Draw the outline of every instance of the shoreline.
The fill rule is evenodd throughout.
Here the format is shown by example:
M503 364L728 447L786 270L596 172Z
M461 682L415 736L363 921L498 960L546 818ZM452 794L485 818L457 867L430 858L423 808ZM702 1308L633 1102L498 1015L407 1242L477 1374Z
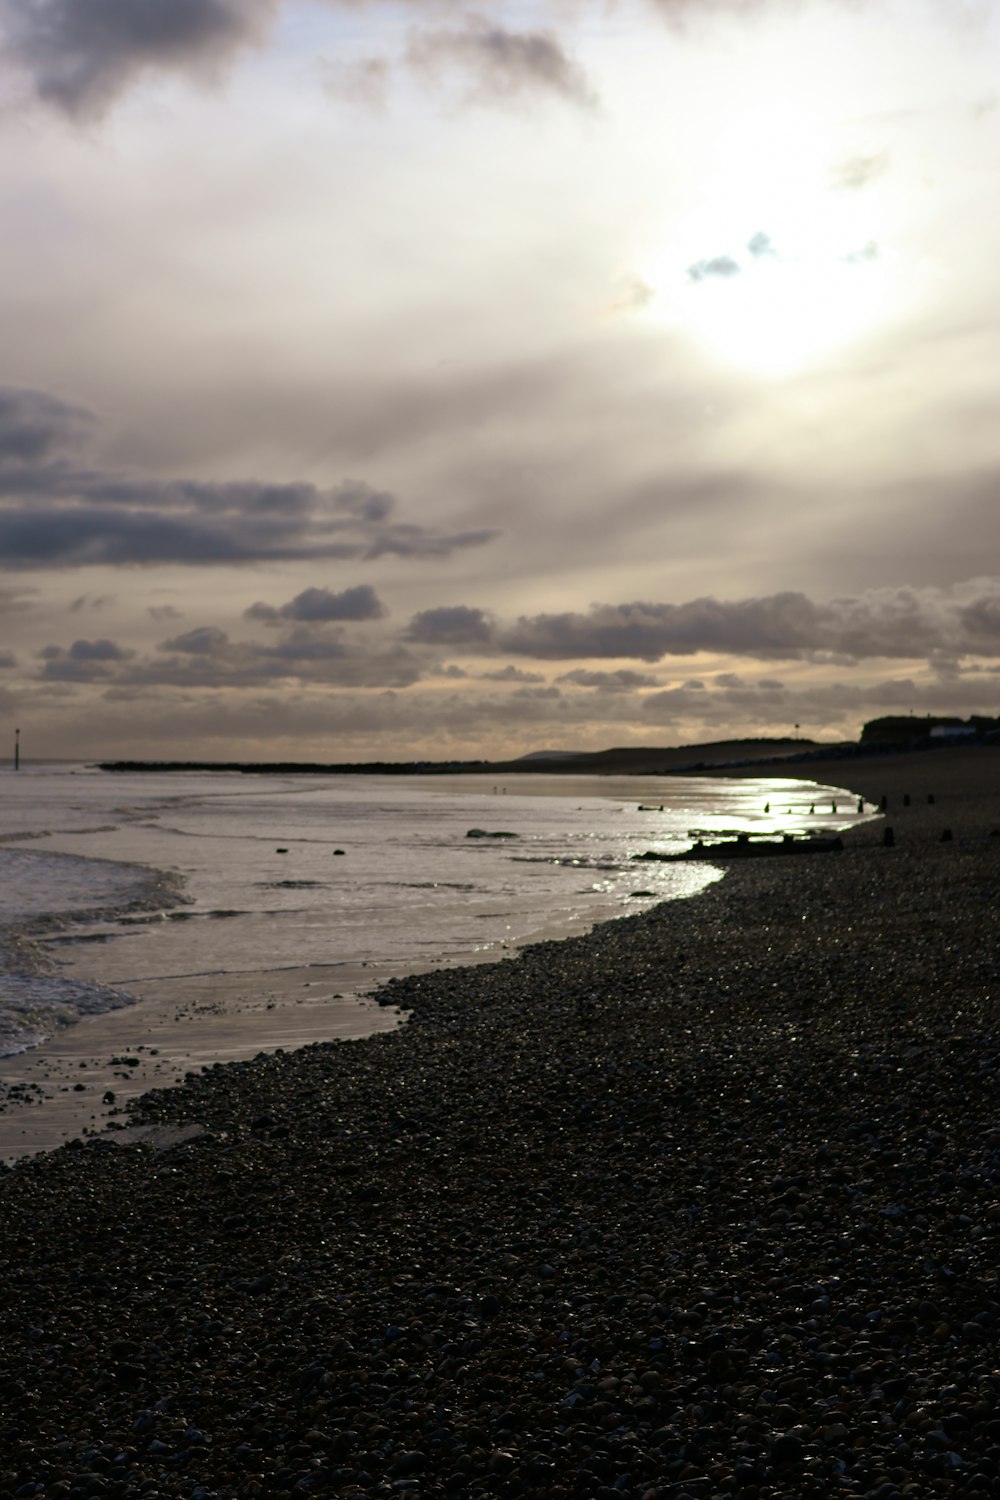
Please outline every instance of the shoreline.
M100 978L134 996L135 1004L77 1019L34 1047L0 1058L0 1164L53 1149L76 1137L88 1138L123 1129L128 1104L148 1090L179 1085L189 1073L273 1051L329 1041L361 1039L403 1018L366 998L395 978L501 961L524 948L566 938L629 914L620 902L595 897L591 912L544 925L504 954L505 943L441 960L370 961L242 973L201 974L130 981ZM663 797L663 778L613 775L598 777L523 775L512 788L520 795L572 799L593 797L630 804ZM458 775L420 785L422 790L445 797L478 781Z
M409 1010L407 1025L348 1047L335 1043L245 1060L147 1095L128 1117L144 1127L201 1133L155 1146L101 1140L22 1160L0 1174L0 1315L10 1454L0 1462L3 1493L256 1497L276 1492L586 1500L781 1500L843 1493L889 1500L1000 1493L995 1345L1000 1323L1000 914L1000 752L970 763L958 752L935 761L934 784L884 760L855 792L877 801L886 792L896 846L884 848L880 823L846 833L843 853L740 863L700 895L602 925L586 936L532 946L510 961L407 977L380 996Z
M350 1040L395 1027L403 1017L357 992L374 986L360 966L329 979L314 967L265 973L195 976L140 982L134 985L135 1004L78 1019L36 1047L0 1059L0 1161L8 1162L57 1148L73 1138L121 1128L126 1107L148 1090L179 1085L188 1073L280 1048L292 1049L315 1040L320 1030L332 1040Z
M621 919L606 902L608 914L543 926L522 945L495 944L445 962L418 959L347 962L263 971L184 975L128 981L135 1003L79 1018L39 1044L0 1058L0 1166L58 1148L77 1137L91 1139L127 1130L129 1106L149 1090L179 1087L189 1074L265 1054L332 1042L361 1040L404 1024L408 1017L391 1004L374 998L399 979L506 962L528 946L566 940L601 923Z

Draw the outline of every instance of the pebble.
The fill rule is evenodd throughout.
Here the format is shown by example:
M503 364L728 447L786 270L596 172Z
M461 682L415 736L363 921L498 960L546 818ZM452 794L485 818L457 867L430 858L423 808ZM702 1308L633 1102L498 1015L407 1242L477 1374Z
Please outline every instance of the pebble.
M1 1494L115 1495L123 1500L241 1500L280 1494L678 1500L774 1500L839 1494L891 1500L1000 1494L1000 1272L1000 1018L996 993L1000 844L975 831L998 818L949 798L950 846L914 799L905 838L887 859L878 827L849 834L837 859L746 862L693 900L654 907L563 943L538 945L513 961L396 981L382 995L410 1012L406 1027L346 1046L315 1046L215 1068L129 1106L136 1123L202 1124L207 1131L164 1150L115 1143L25 1159L0 1176Z

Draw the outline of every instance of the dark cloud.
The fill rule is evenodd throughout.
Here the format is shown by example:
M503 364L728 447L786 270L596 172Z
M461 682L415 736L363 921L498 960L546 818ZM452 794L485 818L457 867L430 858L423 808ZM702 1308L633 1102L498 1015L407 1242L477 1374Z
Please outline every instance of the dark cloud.
M590 670L580 668L561 675L555 681L603 692L613 692L617 693L631 691L641 687L657 686L660 681L656 677L629 669L622 669L610 672Z
M38 392L6 388L0 394L0 554L8 568L59 567L136 563L234 564L273 560L412 558L442 558L462 548L480 546L498 534L486 529L451 533L395 519L397 498L360 480L349 479L328 490L305 482L159 480L70 464L65 455L94 423L89 413Z
M293 621L314 623L340 621L367 621L384 618L387 612L370 585L359 585L335 594L324 588L308 588L282 606L274 607L258 602L245 610L245 617L269 624Z
M227 633L216 627L199 627L176 637L162 644L160 649L167 652L173 652L189 655L213 655L226 648L229 644Z
M545 680L543 675L509 665L499 670L479 674L479 680L498 682L511 682L525 684L534 684L543 683Z
M959 616L964 630L969 638L977 643L981 649L991 644L1000 649L1000 589L996 592L985 593L960 609Z
M708 279L730 279L740 274L741 268L738 262L732 257L728 255L720 255L712 258L701 260L689 266L687 274L691 280L698 282Z
M114 668L130 659L133 654L108 638L93 640L77 639L68 650L56 645L45 646L38 654L44 660L43 677L49 680L73 682L97 682L111 679Z
M818 603L795 591L729 602L706 597L680 604L644 603L593 606L588 613L541 614L492 631L496 648L510 654L543 659L636 658L647 661L702 652L723 652L746 658L855 661L877 658L911 659L940 652L977 655L1000 655L1000 579L985 579L955 591L899 589L885 590Z
M412 685L423 676L422 666L406 648L397 644L384 649L366 650L300 627L273 644L233 640L226 631L214 626L201 626L163 642L155 655L128 658L113 676L113 686L120 691L164 687L192 690L217 689L253 689L276 681L358 688L398 688ZM51 647L61 663L67 654Z
M458 549L482 545L498 534L487 529L450 533L410 524L375 527L343 521L330 511L321 492L315 491L312 512L284 517L267 516L233 507L221 514L205 513L195 505L173 513L168 496L155 496L150 510L95 504L0 506L0 551L8 568L75 567L108 564L237 564L282 560L371 560L389 554L405 558L445 558Z
M12 653L5 651L0 651L0 668L5 670L15 668L18 664L17 659Z
M316 637L312 632L296 632L276 644L265 646L255 642L233 643L221 630L215 643L207 641L212 631L192 632L189 639L205 636L204 650L178 649L161 659L147 658L119 675L120 686L173 686L187 688L254 688L278 681L294 681L357 688L404 688L418 682L423 674L420 664L400 645L381 651L353 650L341 641ZM166 651L178 643L166 643Z
M395 498L387 492L378 490L361 481L347 480L340 485L335 493L335 498L338 508L360 519L370 523L377 523L386 520L396 505Z
M162 70L202 75L216 69L242 48L257 42L279 7L279 0L3 0L0 12L6 54L29 75L39 97L74 117L98 116L143 73Z
M125 650L109 639L104 638L93 641L81 640L75 641L69 651L69 658L80 661L95 661L108 662L126 660L131 653Z
M40 391L3 385L0 389L0 466L38 464L74 449L88 436L95 424L94 415L83 408L67 403Z
M462 29L429 29L415 33L410 42L408 57L414 69L433 75L454 67L472 76L476 96L491 99L504 99L520 95L555 95L575 104L590 107L596 99L583 71L567 54L558 38L549 31L514 31L483 18L471 18Z
M493 626L489 618L481 609L462 606L445 606L426 610L418 613L411 620L407 638L415 642L439 645L465 645L477 647L490 644Z
M299 628L276 646L254 648L261 658L283 663L316 663L346 660L350 654L346 645L338 639L317 636ZM355 659L363 660L363 656Z
M794 656L813 646L819 633L816 606L802 594L789 593L727 604L707 597L681 605L645 603L595 606L586 614L569 613L521 618L513 628L499 632L498 645L507 652L549 659L634 658L653 662L666 655L683 655L712 650L734 651L743 655Z

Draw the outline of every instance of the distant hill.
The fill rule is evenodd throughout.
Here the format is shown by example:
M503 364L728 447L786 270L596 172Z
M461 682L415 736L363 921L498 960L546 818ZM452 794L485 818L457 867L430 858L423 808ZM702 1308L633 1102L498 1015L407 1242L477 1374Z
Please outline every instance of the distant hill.
M517 764L531 762L536 765L541 762L553 762L579 758L581 752L575 751L545 750L538 750L518 758Z
M673 773L679 770L703 769L755 760L774 760L803 755L819 748L814 741L802 738L777 739L760 737L672 747L616 747L594 752L537 752L514 761L494 763L486 768L507 774L530 771L556 775L576 774L599 775L652 775ZM824 746L831 750L838 747Z

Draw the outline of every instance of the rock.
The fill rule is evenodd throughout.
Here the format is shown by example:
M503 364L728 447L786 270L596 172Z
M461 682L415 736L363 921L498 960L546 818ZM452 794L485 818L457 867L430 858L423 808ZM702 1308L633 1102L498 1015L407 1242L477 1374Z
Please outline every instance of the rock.
M772 1440L770 1454L773 1464L779 1467L801 1464L804 1454L804 1444L799 1436L791 1432L787 1432L777 1436Z

